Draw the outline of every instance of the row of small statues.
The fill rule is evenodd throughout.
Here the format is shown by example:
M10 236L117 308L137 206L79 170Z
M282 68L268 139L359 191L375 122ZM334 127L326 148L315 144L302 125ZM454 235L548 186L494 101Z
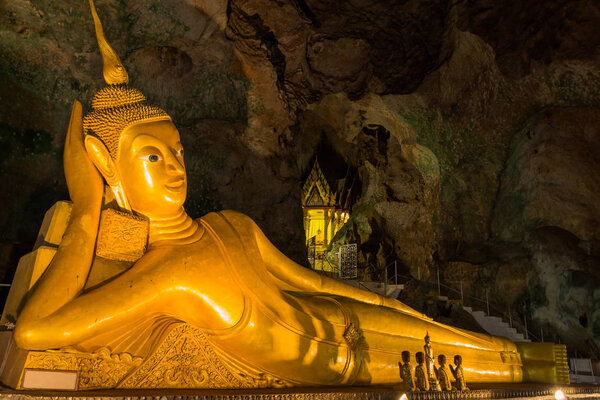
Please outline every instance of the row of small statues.
M425 366L425 354L422 352L417 352L415 356L418 365L415 367L414 372L410 365L410 352L402 351L402 363L398 363L400 368L400 377L402 378L405 390L412 391L448 391L457 390L464 391L469 389L466 385L462 365L462 358L459 354L454 356L454 364L457 366L449 365L449 372L446 362L446 356L442 354L438 356L439 367L434 366L431 362L433 373L429 373L430 370L429 365ZM455 386L452 385L450 379L450 372L455 379Z

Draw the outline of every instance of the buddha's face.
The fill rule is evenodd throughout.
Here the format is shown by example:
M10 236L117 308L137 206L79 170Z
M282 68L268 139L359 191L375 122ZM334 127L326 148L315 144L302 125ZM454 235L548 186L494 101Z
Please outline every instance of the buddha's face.
M187 188L187 182L183 156L183 151L178 130L170 120L161 120L135 124L125 129L121 134L118 156L116 162L116 167L119 173L124 194L133 210L150 218L166 218L176 215L181 209L186 198Z

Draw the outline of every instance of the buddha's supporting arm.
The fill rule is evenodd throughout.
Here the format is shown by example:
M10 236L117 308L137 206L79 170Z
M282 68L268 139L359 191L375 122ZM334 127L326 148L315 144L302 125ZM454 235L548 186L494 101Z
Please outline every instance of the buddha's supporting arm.
M301 291L323 293L350 298L365 303L386 306L422 318L430 319L425 315L420 313L400 302L395 299L385 297L369 291L359 289L330 278L320 275L297 264L291 260L278 250L255 224L253 224L258 247L262 257L269 271L280 280L289 285Z
M76 297L83 289L92 264L99 221L104 186L102 178L86 154L83 142L82 119L82 108L79 102L75 101L73 107L66 140L64 154L65 175L73 204L70 221L56 254L46 271L39 281L18 318L15 333L15 339L19 345L35 343L37 339L36 335L42 335L41 331L34 329L42 320L55 312Z

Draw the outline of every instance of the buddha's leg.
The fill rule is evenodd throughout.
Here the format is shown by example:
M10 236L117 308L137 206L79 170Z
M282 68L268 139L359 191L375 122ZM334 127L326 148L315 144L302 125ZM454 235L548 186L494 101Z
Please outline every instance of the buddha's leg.
M155 282L165 281L164 269L159 266L146 268L141 261L132 268L113 280L91 291L78 296L50 315L36 320L17 321L15 332L15 340L19 347L32 350L42 350L74 345L104 332L114 331L116 335L126 332L139 323L159 315L169 315L188 322L201 324L201 321L194 321L195 317L211 312L200 298L188 292L171 288L176 288L178 284L157 286ZM172 304L183 304L183 307L173 307Z
M341 301L344 307L354 320L364 339L364 364L358 380L367 383L388 383L397 381L398 377L397 363L401 358L402 351L409 351L412 358L416 352L423 351L424 337L429 333L435 355L444 354L450 359L457 354L462 355L468 381L507 382L520 381L522 376L518 355L515 344L507 339L467 331L444 325L428 319L423 319L384 307L375 307L367 304L350 301Z

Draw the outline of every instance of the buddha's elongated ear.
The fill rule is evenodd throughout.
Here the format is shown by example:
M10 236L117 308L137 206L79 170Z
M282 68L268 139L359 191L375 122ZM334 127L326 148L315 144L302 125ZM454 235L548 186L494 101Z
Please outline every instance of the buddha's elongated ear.
M124 192L121 180L115 163L111 156L109 151L102 141L98 137L87 135L85 139L85 147L89 157L94 165L102 175L111 189L120 208L131 212L131 209Z
M108 150L102 141L97 137L89 135L86 135L84 144L89 157L98 170L103 176L109 186L112 186L119 183L116 169L114 161L112 159Z

